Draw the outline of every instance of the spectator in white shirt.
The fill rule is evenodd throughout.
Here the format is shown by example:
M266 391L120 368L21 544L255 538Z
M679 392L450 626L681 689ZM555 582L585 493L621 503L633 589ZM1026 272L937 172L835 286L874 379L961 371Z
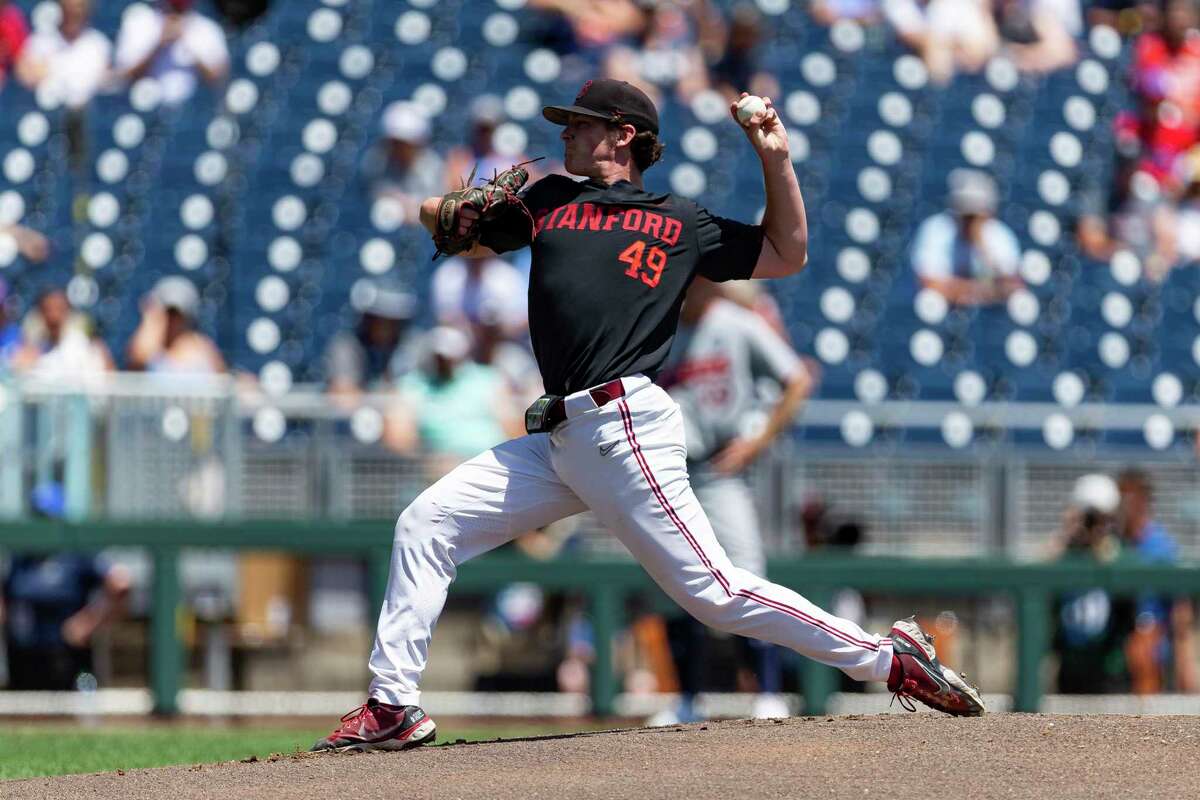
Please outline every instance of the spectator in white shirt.
M882 0L883 14L902 42L922 57L934 82L943 85L949 82L956 71L978 72L998 50L999 40L989 0Z
M368 186L371 196L376 200L387 198L398 201L403 207L404 219L418 225L420 204L426 197L442 194L443 160L430 145L432 133L429 119L417 105L408 101L395 101L386 108L381 123L381 139L365 154L362 165L362 175Z
M1082 15L1078 0L997 0L995 12L999 32L1008 52L1021 71L1034 74L1047 73L1070 66L1077 60L1078 52L1075 39L1082 31Z
M29 374L42 379L58 382L92 381L114 369L112 357L103 341L94 336L88 318L74 312L63 289L54 288L43 292L22 324L22 345L12 358L11 366L14 372Z
M164 104L175 105L183 103L194 94L199 77L212 87L222 83L229 73L230 57L224 33L217 23L192 9L193 0L163 0L157 9L140 3L131 6L124 14L117 41L115 61L116 70L125 80L134 81L145 76L155 78L161 85Z
M912 249L913 268L921 284L942 294L950 303L961 306L984 305L1002 302L1023 284L1018 274L1021 255L1017 237L1004 223L996 219L997 191L993 178L978 170L958 169L950 174L949 210L935 215L924 221L917 232Z
M469 328L483 320L485 308L494 318L496 323L508 337L520 336L527 324L527 283L519 270L502 259L491 256L479 257L459 257L446 260L433 272L431 293L438 324Z
M61 15L58 29L38 30L27 40L17 64L16 73L21 83L52 102L64 104L72 110L79 110L88 104L100 88L110 63L112 48L109 38L90 25L91 0L59 0Z

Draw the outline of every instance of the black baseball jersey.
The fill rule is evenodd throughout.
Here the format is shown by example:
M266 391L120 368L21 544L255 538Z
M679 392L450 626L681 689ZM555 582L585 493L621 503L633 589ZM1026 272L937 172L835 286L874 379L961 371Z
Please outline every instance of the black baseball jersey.
M673 195L645 192L626 180L609 186L594 178L580 182L561 175L550 175L527 187L521 194L534 219L529 299L529 322L533 349L548 393L567 395L621 377L641 373L654 378L670 351L685 291L697 273L714 281L750 278L762 248L763 228L713 216L691 201ZM514 248L511 241L527 239L530 234L520 226L497 221L483 225L480 242L498 252Z

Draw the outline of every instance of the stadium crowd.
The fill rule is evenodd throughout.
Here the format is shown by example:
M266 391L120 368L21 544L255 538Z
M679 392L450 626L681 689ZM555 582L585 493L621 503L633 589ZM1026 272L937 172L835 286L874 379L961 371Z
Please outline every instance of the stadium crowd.
M811 0L812 24L878 27L920 56L936 83L978 70L1001 53L1031 77L1073 65L1089 25L1112 27L1133 40L1129 85L1137 102L1117 119L1116 181L1110 191L1079 192L1077 234L1081 252L1103 261L1122 248L1135 251L1155 279L1200 253L1200 100L1200 18L1195 0L1110 0L1085 4L1071 0ZM343 400L365 390L401 391L409 411L394 418L386 441L399 448L440 439L419 418L431 386L475 397L479 382L496 384L513 397L480 430L513 430L512 411L539 388L525 344L523 301L527 264L516 259L448 260L431 273L427 287L380 282L359 293L359 324L332 336L322 365L330 392ZM759 62L771 28L759 5L743 1L725 7L706 0L530 0L532 40L561 54L565 76L605 74L634 82L660 99L669 95L682 102L711 87L731 97L740 89L781 96L779 81ZM91 0L59 0L56 27L31 30L20 4L0 1L0 82L14 83L78 112L145 75L158 80L167 104L183 103L202 86L221 87L232 69L223 27L186 0L131 5L115 32L91 27ZM234 370L197 324L198 291L184 276L170 276L139 302L143 321L122 352L110 353L83 309L72 310L63 286L43 286L36 297L20 297L0 284L0 371L85 374L111 369L202 373ZM996 214L1001 198L987 172L961 169L951 176L946 211L924 220L913 233L911 259L920 284L941 293L954 305L1001 303L1020 286L1018 238ZM370 197L397 201L405 219L415 220L420 200L458 186L468 173L489 174L515 160L495 139L507 116L498 96L482 93L470 107L469 127L459 144L434 141L428 113L410 100L397 100L383 109L379 140L362 155L360 173ZM0 234L11 238L30 265L75 255L55 251L42 233L11 223ZM487 442L482 439L443 445L464 454ZM431 309L419 308L417 298L429 297Z

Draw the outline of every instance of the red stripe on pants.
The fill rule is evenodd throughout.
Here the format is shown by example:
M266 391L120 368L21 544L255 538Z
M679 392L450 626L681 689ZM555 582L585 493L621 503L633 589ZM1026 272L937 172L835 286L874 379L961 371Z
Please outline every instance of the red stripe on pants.
M663 509L688 542L692 549L712 576L729 597L738 596L753 600L772 609L783 612L849 644L874 651L879 650L879 645L873 642L861 641L809 615L782 602L769 599L749 590L731 590L729 582L721 572L717 570L669 502L654 476L636 438L631 415L626 401L622 399L618 404L627 438L643 474Z

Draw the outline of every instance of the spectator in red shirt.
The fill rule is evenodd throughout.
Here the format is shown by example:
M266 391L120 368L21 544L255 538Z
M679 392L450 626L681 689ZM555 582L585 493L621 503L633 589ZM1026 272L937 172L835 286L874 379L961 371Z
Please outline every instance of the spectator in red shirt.
M21 9L5 0L0 0L0 88L5 82L8 74L14 65L24 45L29 33L26 21Z
M1167 0L1161 32L1143 34L1137 42L1133 70L1133 86L1139 101L1137 126L1143 150L1143 167L1161 180L1170 175L1176 158L1200 140L1200 30L1200 12L1197 8L1197 0Z

